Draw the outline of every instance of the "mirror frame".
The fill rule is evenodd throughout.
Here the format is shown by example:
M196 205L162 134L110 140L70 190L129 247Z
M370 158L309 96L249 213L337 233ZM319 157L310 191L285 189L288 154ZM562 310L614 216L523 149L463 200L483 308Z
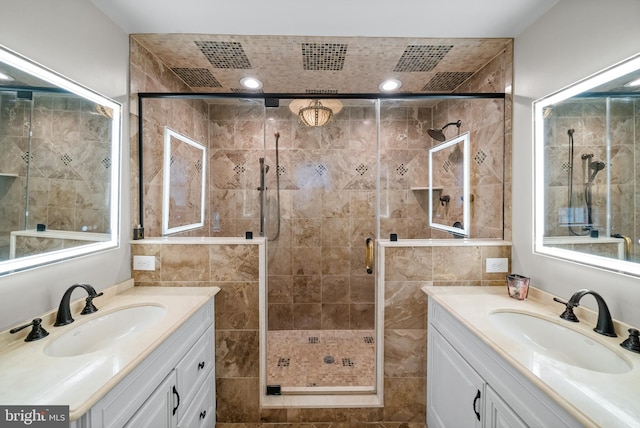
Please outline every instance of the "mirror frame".
M640 53L551 94L534 101L533 105L534 151L533 161L534 183L533 253L617 272L640 276L640 263L584 253L560 248L556 248L544 245L545 199L545 186L544 139L545 135L544 126L544 109L549 106L563 101L630 73L640 69Z
M206 194L206 161L207 151L205 146L173 130L165 125L164 138L163 180L162 222L162 234L163 236L195 229L204 226ZM200 222L173 227L169 227L171 191L171 177L170 173L171 167L171 139L174 138L193 147L202 151L202 167L200 207Z
M433 228L449 232L455 235L469 237L470 233L470 138L469 131L452 139L435 146L429 149L429 226ZM463 227L462 229L434 222L433 215L433 195L434 191L433 164L433 154L437 152L453 146L462 142L463 154Z
M108 240L45 253L0 261L0 276L69 259L119 247L120 221L120 203L121 135L122 108L121 104L67 78L5 47L0 44L0 61L30 74L40 79L88 100L105 106L113 110L113 118L111 122L111 154L112 163L110 175L110 235Z

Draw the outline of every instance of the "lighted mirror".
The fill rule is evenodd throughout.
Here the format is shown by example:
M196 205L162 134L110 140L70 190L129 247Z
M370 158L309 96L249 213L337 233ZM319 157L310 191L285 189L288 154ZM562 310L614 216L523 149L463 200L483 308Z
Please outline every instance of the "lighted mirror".
M468 132L429 149L429 225L433 228L449 232L455 237L468 237L470 233L470 175L469 134Z
M535 172L535 219L534 232L535 252L617 271L640 275L640 208L637 189L640 184L640 176L636 171L640 163L640 54L548 96L534 102Z
M163 235L181 232L198 228L204 226L205 205L206 149L203 145L165 126L164 139L163 196L162 225Z
M119 177L121 105L46 68L12 51L0 46L0 210L0 275L118 246Z

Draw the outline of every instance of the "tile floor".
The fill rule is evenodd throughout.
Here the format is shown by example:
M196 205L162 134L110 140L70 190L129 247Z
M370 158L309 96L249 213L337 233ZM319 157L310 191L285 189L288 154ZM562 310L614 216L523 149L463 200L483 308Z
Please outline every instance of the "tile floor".
M375 336L373 330L281 330L268 332L267 341L267 385L281 385L283 393L306 388L323 388L344 387L373 388L375 384Z

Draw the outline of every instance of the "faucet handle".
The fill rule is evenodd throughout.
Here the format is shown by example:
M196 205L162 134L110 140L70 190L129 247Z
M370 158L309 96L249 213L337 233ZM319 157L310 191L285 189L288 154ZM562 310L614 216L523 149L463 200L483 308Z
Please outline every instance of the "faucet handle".
M81 315L84 315L93 313L97 311L98 311L98 309L93 303L93 299L97 297L103 296L103 292L99 292L101 293L93 294L89 295L85 300L86 302L85 306L81 312Z
M50 334L41 326L42 319L38 318L34 318L30 323L11 329L9 333L14 334L19 331L30 326L33 326L32 330L26 337L24 341L27 342L38 340L44 338Z
M566 307L564 311L560 316L560 318L570 321L575 322L579 322L579 321L576 315L574 314L573 309L575 307L572 301L571 300L566 302L554 297L553 300L564 305Z
M620 346L628 350L633 352L640 353L640 332L634 328L628 329L629 337L620 344Z

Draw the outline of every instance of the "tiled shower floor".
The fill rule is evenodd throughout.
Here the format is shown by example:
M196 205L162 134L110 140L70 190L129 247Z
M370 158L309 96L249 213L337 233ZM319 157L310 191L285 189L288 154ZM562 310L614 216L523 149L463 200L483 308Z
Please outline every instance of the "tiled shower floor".
M267 385L281 385L283 392L290 388L298 388L321 387L325 388L344 387L373 388L375 379L375 336L373 330L293 330L289 331L271 331L267 333Z

